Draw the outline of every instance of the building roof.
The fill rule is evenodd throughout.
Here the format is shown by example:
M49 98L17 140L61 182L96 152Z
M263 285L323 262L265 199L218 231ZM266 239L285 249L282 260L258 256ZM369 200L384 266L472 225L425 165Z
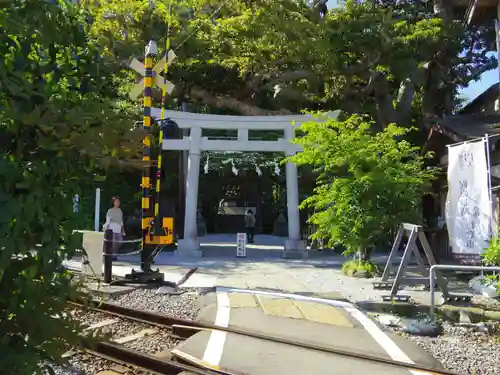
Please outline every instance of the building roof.
M446 116L431 127L427 140L424 146L424 151L428 151L443 152L445 145L475 139L486 136L484 134L493 135L500 135L500 113L490 113L480 112L485 103L492 102L498 98L500 90L499 84L497 82L465 106L454 115Z
M470 114L477 113L484 104L488 102L493 102L500 97L500 83L495 83L482 93L462 108L456 113L461 114Z
M459 114L445 117L440 123L439 131L448 137L457 142L465 140L469 140L482 137L486 134L495 135L500 133L500 114Z
M496 114L489 114L480 112L485 103L492 102L498 99L500 92L500 87L499 83L495 83L469 103L459 110L456 114L444 117L439 123L433 126L429 138L439 133L456 142L482 137L486 134L495 135L500 134L500 113Z

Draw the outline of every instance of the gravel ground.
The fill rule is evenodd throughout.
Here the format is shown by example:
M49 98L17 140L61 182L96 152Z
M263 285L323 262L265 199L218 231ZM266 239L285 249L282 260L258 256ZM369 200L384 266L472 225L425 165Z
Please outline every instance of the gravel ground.
M156 289L137 289L130 293L114 298L112 302L132 308L172 315L182 318L193 319L199 310L196 304L198 293L192 291L179 295L164 295L156 294ZM68 367L54 367L55 375L93 375L101 371L111 368L117 364L83 353L79 353L70 357ZM166 329L158 332L124 344L129 349L149 354L153 354L171 349L179 342L171 337ZM98 329L101 333L109 335L113 339L127 336L138 332L146 328L159 328L157 327L117 318L118 322ZM82 312L77 310L74 317L89 326L115 317L103 313L89 312ZM148 373L138 370L129 370L126 375L145 375Z
M132 350L144 353L150 354L154 354L168 350L173 348L180 342L170 336L169 332L165 331L162 331L155 334L124 344L124 346Z
M74 318L81 322L83 324L87 326L91 326L91 325L107 320L115 318L107 314L96 312L87 311L89 312L81 311L80 312L74 315Z
M120 320L119 322L102 327L96 330L103 334L108 335L113 339L116 339L128 336L137 333L141 330L151 328L155 328L154 326L143 324L137 322L125 320Z
M448 369L463 373L475 375L487 375L500 374L500 337L498 333L494 334L490 334L479 332L475 328L445 325L443 335L436 338L424 337L401 334L426 350L436 358Z
M112 300L112 302L132 308L161 313L175 316L179 318L189 319L193 319L198 312L198 308L196 302L198 298L198 293L193 292L189 292L179 295L166 295L156 294L157 289L137 289L132 292L118 297Z
M111 319L118 320L116 323L106 325L91 331L93 333L97 333L107 335L112 338L115 339L127 336L148 328L155 328L155 325L149 325L129 320L119 318L103 313L89 311L77 317L81 323L88 327L94 324Z
M87 354L76 354L70 358L69 365L62 367L54 366L55 375L94 375L101 371L106 370L118 365L112 362ZM131 368L127 370L127 375L151 375L147 372Z

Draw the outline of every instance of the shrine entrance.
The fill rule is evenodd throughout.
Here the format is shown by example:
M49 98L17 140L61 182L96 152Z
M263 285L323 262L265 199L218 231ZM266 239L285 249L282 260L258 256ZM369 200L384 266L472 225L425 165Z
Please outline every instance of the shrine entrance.
M177 123L180 129L189 129L189 135L181 139L164 139L163 144L163 150L189 151L187 165L186 198L184 224L184 238L178 241L178 249L175 253L182 256L201 256L200 245L197 228L199 180L203 151L228 152L279 152L291 156L301 149L290 141L294 138L295 128L294 124L315 120L312 116L301 115L281 116L233 116L200 114L174 111L166 111L166 116ZM286 185L286 206L288 221L288 237L285 241L283 257L295 257L305 253L305 242L301 240L299 213L299 203L297 166L293 163L286 163L285 169ZM236 130L238 135L235 140L221 139L211 139L203 134L203 129ZM249 136L249 131L282 131L284 137L274 141L262 140L252 140ZM152 116L158 118L161 112L157 109L152 108ZM335 118L339 113L335 112L327 115Z
M261 194L258 178L248 173L236 176L225 173L218 173L216 171L212 172L215 176L207 176L210 172L203 176L201 187L212 190L212 197L203 199L205 194L200 194L200 209L207 224L207 233L233 233L244 232L244 215L249 208L256 215L256 226L255 230L256 234L262 233L262 201L259 197Z
M198 199L198 209L204 220L207 234L216 234L244 232L244 216L247 210L251 209L256 218L255 234L259 235L263 234L274 235L274 224L280 212L286 210L285 181L284 174L279 167L279 159L269 158L264 163L262 158L268 157L268 153L251 154L245 153L246 160L242 160L241 155L244 153L235 153L230 156L225 153L204 152L202 159L205 163L200 179ZM202 236L200 229L200 224L198 224L198 235ZM288 236L287 232L285 232L282 236ZM277 169L280 175L275 175Z

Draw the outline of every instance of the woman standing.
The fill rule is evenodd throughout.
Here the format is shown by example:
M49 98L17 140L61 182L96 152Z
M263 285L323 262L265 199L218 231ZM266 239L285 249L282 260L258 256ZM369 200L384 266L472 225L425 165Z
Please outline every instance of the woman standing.
M113 230L113 245L112 249L113 253L113 260L117 260L116 255L121 245L121 241L123 240L123 236L125 235L123 221L123 213L120 207L120 199L117 197L113 197L111 203L111 208L107 211L106 217L105 230Z

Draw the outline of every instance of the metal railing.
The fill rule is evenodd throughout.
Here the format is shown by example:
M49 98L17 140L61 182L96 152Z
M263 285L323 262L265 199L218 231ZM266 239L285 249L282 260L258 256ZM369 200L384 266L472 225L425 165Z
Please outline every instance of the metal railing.
M436 270L452 270L475 271L491 271L500 272L500 267L490 266L478 266L456 265L434 265L430 267L429 275L430 297L430 309L429 314L431 323L435 323L435 282L434 275Z

